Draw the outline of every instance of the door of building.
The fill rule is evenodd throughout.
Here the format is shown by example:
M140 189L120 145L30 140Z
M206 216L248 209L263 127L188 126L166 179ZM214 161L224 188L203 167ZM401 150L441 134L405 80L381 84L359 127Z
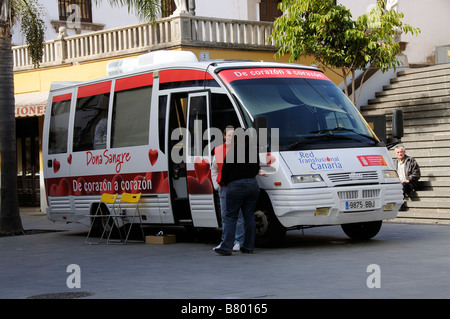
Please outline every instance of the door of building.
M30 117L26 118L16 119L16 133L17 165L17 186L18 190L19 206L24 207L36 207L40 205L40 193L39 170L39 122L38 117Z

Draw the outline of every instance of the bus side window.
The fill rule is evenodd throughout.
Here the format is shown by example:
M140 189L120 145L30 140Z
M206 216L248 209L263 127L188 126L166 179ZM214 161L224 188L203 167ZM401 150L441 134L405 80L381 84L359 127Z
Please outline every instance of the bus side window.
M190 146L190 156L203 156L202 150L208 145L208 141L203 140L203 132L207 129L208 125L207 116L207 103L206 96L195 96L190 99L190 115L189 120Z
M112 117L111 140L111 147L125 147L143 145L148 144L149 140L150 114L152 87L150 86L136 88L115 92Z
M182 141L186 142L184 134L185 134L187 110L188 101L186 93L175 93L170 96L169 125L168 130L169 128L168 139L169 147L168 152L172 153L171 154L170 159L176 162L186 161L185 145ZM174 153L180 156L175 160L173 159L173 153ZM174 138L175 135L178 138Z
M83 151L97 149L106 149L106 134L108 111L109 97L109 93L108 93L78 98L76 108L74 129L73 142L73 151Z
M212 93L211 96L211 108L212 112L211 119L211 127L218 128L223 132L227 125L231 125L235 127L241 127L238 117L234 108L231 102L226 94L216 94Z
M158 125L159 127L159 146L162 153L165 153L165 133L166 121L167 101L167 95L159 96L158 122L159 121Z
M68 126L71 100L67 100L65 101L52 102L50 123L49 134L48 149L48 153L50 154L67 153Z

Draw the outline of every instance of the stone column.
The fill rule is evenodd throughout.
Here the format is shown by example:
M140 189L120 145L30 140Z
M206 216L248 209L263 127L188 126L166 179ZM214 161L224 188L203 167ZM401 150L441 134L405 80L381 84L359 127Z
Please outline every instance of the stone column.
M59 29L59 33L57 37L54 41L55 45L55 61L60 63L64 63L68 56L67 53L67 43L65 39L65 37L67 37L66 27L60 27Z

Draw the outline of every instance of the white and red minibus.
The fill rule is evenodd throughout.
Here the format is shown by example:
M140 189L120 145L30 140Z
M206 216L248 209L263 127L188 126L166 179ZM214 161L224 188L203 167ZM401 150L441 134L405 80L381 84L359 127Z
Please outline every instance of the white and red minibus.
M103 193L142 192L140 210L144 225L182 225L197 228L221 228L220 209L211 179L210 168L212 147L223 142L221 132L228 125L250 129L260 122L267 129L268 143L260 154L261 163L268 176L258 178L261 190L255 214L257 225L257 241L262 244L280 241L289 229L339 224L350 238L371 238L377 234L383 221L395 218L403 200L401 185L387 148L375 135L361 115L345 95L319 69L292 64L223 60L199 62L191 51L157 51L132 59L115 61L108 64L108 77L85 82L60 82L52 84L44 124L43 150L45 186L48 204L47 217L53 221L92 223L89 214L93 203L97 203Z

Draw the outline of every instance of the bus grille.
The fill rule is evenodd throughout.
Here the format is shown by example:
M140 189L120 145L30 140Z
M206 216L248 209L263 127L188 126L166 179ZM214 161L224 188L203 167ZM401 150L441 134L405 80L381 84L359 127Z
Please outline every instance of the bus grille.
M354 190L350 191L339 191L338 193L338 197L341 199L349 200L352 199L357 199L358 197L358 190Z
M338 195L339 199L343 200L347 200L358 199L359 197L359 191L357 190L351 190L347 191L338 191ZM361 198L365 199L374 198L378 198L380 195L380 189L365 189L363 190L362 191L362 196Z
M367 171L363 172L354 172L356 173L350 172L342 173L328 174L328 177L332 183L343 183L359 181L369 182L372 181L377 181L378 179L378 175L376 171Z
M362 190L362 197L365 198L378 198L380 195L380 189L368 189L366 190Z

